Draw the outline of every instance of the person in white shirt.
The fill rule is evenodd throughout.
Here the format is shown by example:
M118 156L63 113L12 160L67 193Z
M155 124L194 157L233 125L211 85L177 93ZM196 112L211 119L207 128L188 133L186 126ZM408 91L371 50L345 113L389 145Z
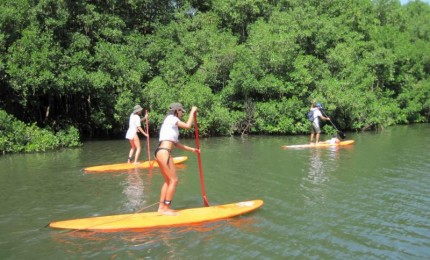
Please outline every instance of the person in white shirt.
M131 147L128 158L128 163L132 163L131 162L134 152L136 152L135 155L134 160L134 164L138 164L139 157L141 152L141 147L140 140L137 132L141 132L144 136L147 136L147 133L142 129L141 125L141 121L145 120L147 116L146 114L145 117L141 118L140 116L143 109L140 105L136 105L134 108L129 120L129 127L126 134L126 139L128 139L130 143Z
M312 123L311 127L310 144L313 144L313 140L315 135L316 142L314 143L318 144L319 142L320 135L321 131L320 124L320 118L324 120L330 120L330 118L328 117L324 117L321 112L322 107L321 103L312 103L311 109L310 110L314 112L313 117L314 119Z
M157 161L164 179L164 182L161 189L160 200L158 212L164 215L178 215L175 211L170 208L174 194L175 194L176 188L178 181L176 170L171 154L173 147L179 148L183 150L199 153L199 149L190 147L179 143L179 128L190 129L192 126L194 113L197 111L197 107L193 106L186 122L181 121L181 120L185 112L181 103L172 103L169 108L169 112L164 120L160 130L158 147L155 151L155 157Z

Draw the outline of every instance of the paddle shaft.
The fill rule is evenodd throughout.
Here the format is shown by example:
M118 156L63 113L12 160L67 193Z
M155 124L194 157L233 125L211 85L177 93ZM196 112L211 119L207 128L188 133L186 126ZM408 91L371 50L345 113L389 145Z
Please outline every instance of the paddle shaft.
M149 129L149 127L148 112L149 111L145 110L146 120L146 129L147 137L146 135L147 143L147 149L148 161L151 162L150 155L150 150ZM150 163L150 168L152 168L152 163Z
M202 165L200 150L199 138L198 127L197 116L197 112L195 112L193 116L194 116L194 122L195 138L196 148L200 151L197 153L198 159L198 163L200 175L201 187L202 195L204 203L204 204L207 208L209 205L208 200L206 196L206 192L204 183L204 179Z
M337 128L331 120L330 118L329 120L332 125L337 131L338 132L340 137L343 139L347 136ZM322 109L320 110L322 114L326 117L328 117L324 112Z

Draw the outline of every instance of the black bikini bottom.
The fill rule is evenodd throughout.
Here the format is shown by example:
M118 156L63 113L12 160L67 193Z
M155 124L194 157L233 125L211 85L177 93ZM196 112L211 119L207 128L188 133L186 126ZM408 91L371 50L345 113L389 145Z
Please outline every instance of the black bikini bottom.
M157 147L154 153L155 157L156 158L157 158L157 154L160 150L164 150L168 151L169 155L168 159L167 160L167 165L169 165L169 161L171 156L171 150L167 148L159 147Z

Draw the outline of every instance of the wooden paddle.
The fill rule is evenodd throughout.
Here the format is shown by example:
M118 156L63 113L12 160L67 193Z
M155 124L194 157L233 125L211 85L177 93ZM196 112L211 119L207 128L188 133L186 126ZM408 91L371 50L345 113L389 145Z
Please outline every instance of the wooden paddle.
M153 166L153 162L151 162L150 155L150 148L149 131L149 127L148 112L149 111L145 110L146 124L146 129L147 137L146 135L147 143L147 148L148 162L150 162L150 168L151 170Z
M341 139L345 139L346 137L346 135L337 128L331 120L329 120L332 125L337 131L338 133L341 138ZM322 109L320 109L321 113L326 117L328 117L324 112Z
M209 207L208 198L207 200L204 182L204 178L203 173L201 158L200 149L199 138L198 127L197 116L197 112L195 112L193 116L194 116L194 122L195 138L196 148L200 151L197 153L198 159L198 163L200 175L201 187L203 200L206 207Z

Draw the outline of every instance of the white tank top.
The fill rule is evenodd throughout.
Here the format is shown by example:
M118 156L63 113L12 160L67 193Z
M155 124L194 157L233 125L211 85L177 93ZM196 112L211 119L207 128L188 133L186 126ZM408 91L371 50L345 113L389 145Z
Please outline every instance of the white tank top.
M175 143L178 143L179 131L177 123L179 122L179 118L173 115L168 115L165 119L161 127L159 137L159 141L172 141Z
M131 114L130 117L129 122L129 126L128 130L126 134L126 139L133 139L137 132L139 126L140 128L141 124L140 116L136 114Z

